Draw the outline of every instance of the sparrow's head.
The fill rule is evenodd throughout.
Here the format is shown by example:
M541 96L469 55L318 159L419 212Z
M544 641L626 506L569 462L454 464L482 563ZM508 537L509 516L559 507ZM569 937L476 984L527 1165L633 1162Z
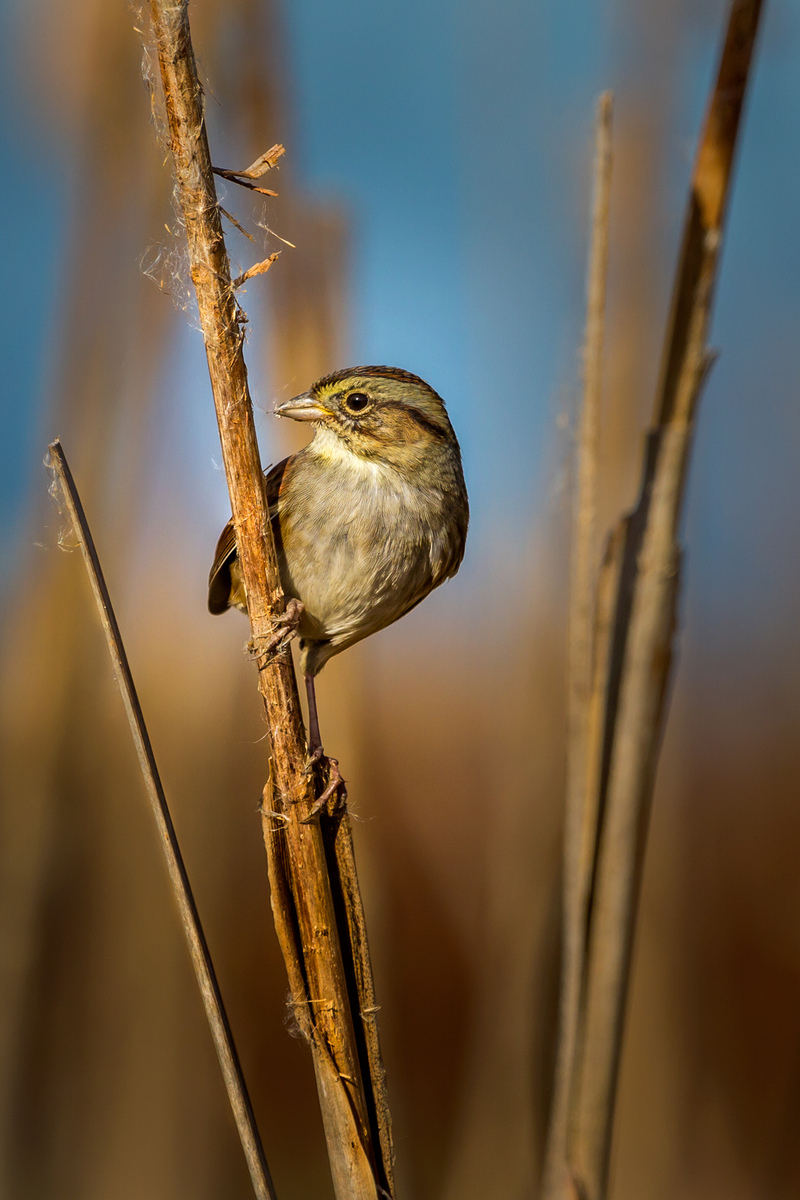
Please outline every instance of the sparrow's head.
M306 392L278 406L274 411L280 416L314 423L316 435L313 445L323 454L327 447L333 454L340 445L361 458L386 462L401 469L409 469L438 451L458 451L457 442L442 400L436 392L419 377L400 369L381 366L369 366L346 369L321 378Z

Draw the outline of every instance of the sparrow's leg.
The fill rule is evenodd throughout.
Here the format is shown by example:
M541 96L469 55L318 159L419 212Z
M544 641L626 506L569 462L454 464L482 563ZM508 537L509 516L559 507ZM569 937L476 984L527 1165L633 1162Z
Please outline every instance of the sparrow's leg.
M326 807L328 800L338 793L340 805L345 803L347 795L345 782L339 770L338 760L326 756L323 751L320 733L315 688L315 677L307 673L305 677L307 693L309 721L308 738L309 756L308 771L318 764L328 768L328 779L327 786L315 802L308 817L304 819L307 824Z
M322 745L319 726L315 687L315 677L307 672L305 679L307 694L309 720L308 743L309 750L312 756L319 751L321 757Z

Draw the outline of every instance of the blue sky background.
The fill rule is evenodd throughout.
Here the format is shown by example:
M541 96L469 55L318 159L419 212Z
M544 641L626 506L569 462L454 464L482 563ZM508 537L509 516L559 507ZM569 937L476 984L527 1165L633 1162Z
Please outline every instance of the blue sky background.
M716 58L725 5L717 1L675 8L674 30L664 51L635 3L618 3L416 0L401 5L293 0L284 8L292 114L291 161L309 191L342 204L352 222L352 360L400 364L425 376L444 394L461 438L473 505L473 548L516 536L555 508L568 443L558 417L573 410L581 332L592 108L602 87L615 88L619 137L634 124L651 85L668 106L652 285L666 308L692 150ZM722 352L703 401L688 514L694 602L751 621L754 606L785 623L794 605L800 500L798 403L800 303L800 161L795 153L800 123L800 12L787 0L768 3L742 141L712 339ZM5 178L0 198L5 236L2 299L3 429L0 445L0 516L9 534L2 552L7 580L22 542L32 487L39 488L42 440L72 195L70 145L49 131L25 91L21 0L1 0L0 143ZM204 367L194 344L187 344L172 372L199 382ZM612 230L612 290L616 285L614 239L625 231Z
M0 221L4 230L0 298L0 359L2 375L2 416L3 436L0 440L0 520L8 535L1 550L4 575L7 571L25 513L33 463L42 460L34 441L45 396L49 354L58 300L58 289L68 227L69 187L65 157L32 114L26 97L20 93L17 69L21 0L1 0L0 9L0 149L3 165L3 185L0 189Z

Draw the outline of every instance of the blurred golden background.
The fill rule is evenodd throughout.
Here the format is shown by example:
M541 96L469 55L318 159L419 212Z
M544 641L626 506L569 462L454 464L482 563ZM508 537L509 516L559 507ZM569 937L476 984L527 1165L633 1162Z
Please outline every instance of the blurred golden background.
M288 149L274 183L280 199L255 204L229 186L221 202L281 256L269 275L247 283L250 368L266 463L294 447L268 414L274 402L348 362L388 362L420 373L444 395L463 446L474 524L462 573L404 621L331 663L318 684L323 731L348 780L379 997L402 1195L422 1200L535 1195L551 1088L558 981L569 457L581 332L593 96L607 85L618 95L601 527L633 500L692 151L726 9L718 0L554 4L414 2L381 11L354 0L331 11L314 0L192 0L193 36L204 74L214 162L238 169L279 139ZM135 10L94 0L4 0L4 27L5 427L0 494L4 513L0 855L0 1195L11 1200L248 1196L249 1184L175 914L118 695L77 555L58 553L61 519L46 495L45 444L59 433L72 463L102 557L281 1200L331 1195L310 1057L286 1026L284 971L272 929L257 807L266 772L266 745L242 619L207 617L204 581L227 504L200 338L186 294L169 174L152 128ZM798 562L800 176L793 151L800 115L800 17L787 0L768 7L742 139L713 339L723 353L703 400L685 527L688 561L676 675L651 827L612 1163L613 1197L787 1198L800 1192L800 887ZM243 268L263 255L232 229L229 247Z

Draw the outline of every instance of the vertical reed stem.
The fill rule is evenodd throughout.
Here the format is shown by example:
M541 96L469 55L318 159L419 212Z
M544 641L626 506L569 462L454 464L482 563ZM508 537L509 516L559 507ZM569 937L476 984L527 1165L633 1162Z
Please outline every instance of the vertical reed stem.
M50 465L57 478L87 571L123 700L151 806L167 863L168 870L215 1048L256 1196L260 1200L275 1200L276 1194L266 1159L212 962L180 849L120 631L84 509L60 441L56 440L49 448Z
M374 1200L381 1189L391 1191L391 1167L373 1138L374 1089L359 1048L346 976L324 842L318 819L305 825L315 798L313 777L306 772L306 749L295 676L288 646L270 654L266 647L285 606L267 507L243 352L243 335L223 236L205 125L202 94L191 41L187 0L150 0L178 197L187 235L191 275L195 290L212 386L251 627L251 643L271 741L271 782L264 823L273 889L273 909L291 983L292 1002L312 1051L334 1185L338 1200Z
M591 864L582 848L586 841L586 824L590 816L586 785L590 697L592 688L597 478L609 236L613 101L612 93L606 92L597 100L591 230L587 279L587 299L583 373L583 394L575 453L575 480L572 513L570 597L568 620L568 731L564 853L562 966L558 1054L545 1166L543 1192L544 1200L558 1200L569 1187L566 1165L567 1113L578 1017Z
M712 360L707 339L735 148L762 0L732 0L723 52L695 163L665 345L655 424L648 436L639 503L614 534L612 559L618 578L607 670L595 681L605 698L598 762L586 774L597 794L587 794L586 803L598 813L579 1019L568 1123L567 1157L578 1194L588 1200L604 1200L607 1190L614 1108L637 910L658 751L664 723L680 575L680 553L677 540L697 403Z

